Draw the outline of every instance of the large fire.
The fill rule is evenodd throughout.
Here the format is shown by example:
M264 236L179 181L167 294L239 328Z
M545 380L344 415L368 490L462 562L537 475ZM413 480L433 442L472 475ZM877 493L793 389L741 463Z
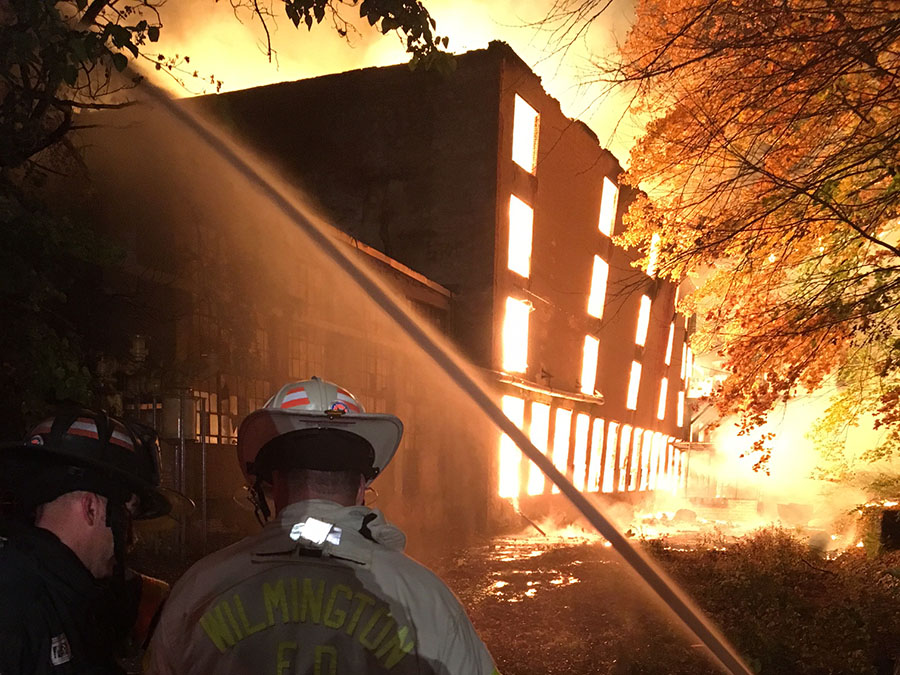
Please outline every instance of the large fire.
M685 485L686 473L685 452L675 447L676 439L664 434L590 416L560 405L554 406L538 401L526 401L523 397L504 395L500 405L508 418L525 431L536 448L551 458L556 468L566 475L581 492L598 493L667 491L674 494ZM547 493L545 476L531 461L523 472L523 455L506 434L500 434L498 492L501 497L516 499L524 495L535 496ZM558 493L559 489L554 485L549 492ZM554 430L551 437L551 416ZM531 413L526 417L526 405Z

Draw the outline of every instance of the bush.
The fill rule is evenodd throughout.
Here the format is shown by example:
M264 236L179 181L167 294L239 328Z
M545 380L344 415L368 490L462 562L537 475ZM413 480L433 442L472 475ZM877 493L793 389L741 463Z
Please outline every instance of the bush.
M894 568L900 567L900 558L895 553L871 559L862 551L851 551L833 560L822 560L784 529L769 528L758 531L723 550L671 550L656 542L647 548L712 618L756 671L765 675L830 674L853 675L889 673L892 659L900 656L900 581ZM673 672L657 661L658 672Z

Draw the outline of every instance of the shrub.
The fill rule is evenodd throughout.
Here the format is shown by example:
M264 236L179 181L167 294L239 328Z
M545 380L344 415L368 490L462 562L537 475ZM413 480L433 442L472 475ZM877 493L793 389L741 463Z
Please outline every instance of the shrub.
M658 544L649 546L649 550L712 618L757 671L766 675L874 674L884 672L893 658L900 655L900 582L893 569L900 564L897 554L868 558L863 551L851 551L833 560L822 560L810 552L807 546L782 529L769 528L758 531L723 550L670 550Z

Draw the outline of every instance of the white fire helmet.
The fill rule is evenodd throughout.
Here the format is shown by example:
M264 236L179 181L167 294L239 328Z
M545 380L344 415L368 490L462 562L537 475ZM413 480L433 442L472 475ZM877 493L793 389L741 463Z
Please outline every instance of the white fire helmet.
M284 435L307 430L338 430L364 439L374 451L372 476L366 476L369 482L382 471L393 458L402 437L403 424L396 416L388 414L366 413L361 403L349 392L333 383L314 377L309 380L286 384L259 409L248 415L238 429L237 455L242 472L251 485L256 474L263 475L254 466L261 449L272 440Z

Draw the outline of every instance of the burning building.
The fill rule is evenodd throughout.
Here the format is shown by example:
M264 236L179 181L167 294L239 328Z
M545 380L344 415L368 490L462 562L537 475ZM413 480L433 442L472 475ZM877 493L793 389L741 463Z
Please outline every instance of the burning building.
M529 430L530 438L584 489L613 493L657 489L660 475L671 482L680 472L680 454L671 444L686 433L685 399L691 359L684 322L674 311L676 287L655 277L652 260L646 274L630 265L635 258L613 244L611 237L620 232L629 194L617 182L621 167L586 125L566 117L535 75L505 43L494 42L486 49L459 55L454 73L412 72L406 67L373 68L206 97L199 103L278 164L316 198L340 229L452 290L451 335L475 364L493 373L506 413ZM501 448L498 489L504 498L547 493L542 475L521 463L516 448Z
M621 167L586 125L566 117L535 75L506 44L493 42L487 49L459 55L452 75L410 70L407 66L373 68L188 100L184 105L204 111L273 165L284 183L302 187L337 230L333 233L395 286L417 312L450 338L492 384L503 409L580 489L628 500L648 491L677 489L687 471L674 441L688 437L685 398L691 367L685 322L675 312L677 287L656 277L652 257L646 272L631 265L637 257L612 243L631 195L617 184ZM171 199L149 211L119 204L107 205L104 221L114 223L130 249L131 270L120 283L156 289L155 303L161 311L179 307L164 325L133 323L130 333L155 334L154 349L165 354L153 385L136 376L126 405L153 416L175 443L174 482L204 503L226 503L241 484L231 449L239 419L261 404L282 382L318 374L351 388L370 410L396 412L407 424L405 447L380 486L383 504L402 496L416 518L470 532L488 532L504 519L504 503L515 498L523 509L544 510L560 497L507 439L474 424L460 451L447 452L448 437L460 433L446 417L428 411L438 403L404 383L404 349L379 333L365 317L343 313L337 295L298 251L289 264L278 263L286 244L238 227L231 235L219 224L239 217L254 223L260 214L209 203L205 197ZM180 167L208 179L213 170L181 149ZM255 265L252 275L229 271L229 260ZM448 475L469 486L465 495L442 481ZM159 225L187 219L195 231ZM173 178L162 194L179 194L179 183ZM266 301L241 305L249 296Z

